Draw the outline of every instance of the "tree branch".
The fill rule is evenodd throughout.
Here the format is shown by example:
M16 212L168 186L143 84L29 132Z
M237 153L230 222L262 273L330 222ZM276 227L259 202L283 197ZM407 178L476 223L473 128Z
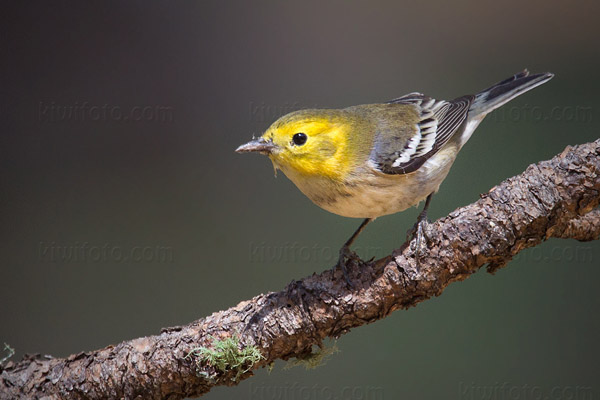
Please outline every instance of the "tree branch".
M492 189L473 204L460 208L429 226L427 248L421 252L419 267L414 263L414 249L405 245L386 258L371 263L353 259L348 267L354 288L348 288L340 271L328 271L290 283L283 291L263 294L185 326L164 329L159 335L140 338L95 351L76 354L64 359L27 356L19 363L9 362L0 373L0 398L20 397L89 399L112 398L177 399L204 394L217 385L235 385L237 371L229 370L223 372L205 362L196 367L197 359L186 357L190 351L201 346L211 347L212 338L239 337L243 346L257 346L264 358L253 365L253 369L265 366L276 360L305 356L326 337L338 337L353 328L381 319L398 309L410 307L433 296L437 296L452 282L465 279L485 264L490 272L502 267L523 249L534 246L549 238L571 238L583 241L597 239L600 235L600 213L597 209L600 199L600 139L591 143L567 148L553 159L529 166L524 173L507 180ZM240 380L252 376L252 370L241 375Z

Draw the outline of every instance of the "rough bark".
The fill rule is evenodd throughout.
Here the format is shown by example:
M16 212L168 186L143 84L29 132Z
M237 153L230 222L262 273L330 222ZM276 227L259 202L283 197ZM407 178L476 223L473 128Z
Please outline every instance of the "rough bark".
M185 326L164 329L159 335L139 338L95 351L78 353L65 359L29 356L17 363L9 362L0 373L0 398L46 398L99 399L110 398L177 399L202 395L216 385L236 385L235 371L221 372L204 363L198 371L192 359L185 356L197 346L210 346L211 338L240 337L243 346L256 345L265 358L252 367L261 368L278 359L305 356L326 337L338 337L351 329L383 318L395 310L410 307L433 296L438 296L449 283L464 279L485 265L491 273L503 266L522 250L536 245L549 238L571 238L584 241L598 239L600 232L600 213L597 209L600 199L600 140L591 143L567 148L553 159L529 166L523 173L496 186L474 203L456 210L427 227L429 241L420 256L420 264L416 266L413 247L405 245L386 258L371 262L351 260L348 266L353 288L347 286L340 271L327 271L290 283L283 291L263 294ZM252 375L250 371L240 377L244 379Z

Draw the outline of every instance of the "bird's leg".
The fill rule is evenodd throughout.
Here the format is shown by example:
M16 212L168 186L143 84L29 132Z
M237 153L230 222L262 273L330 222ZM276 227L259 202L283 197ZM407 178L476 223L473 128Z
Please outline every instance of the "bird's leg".
M364 229L373 219L371 218L366 218L357 229L350 238L346 241L342 247L339 252L339 258L337 264L333 268L334 271L338 266L342 269L345 279L349 286L352 286L347 273L346 265L346 261L356 255L355 253L350 250L350 247L359 235Z
M419 259L421 242L424 237L427 241L428 239L427 234L425 228L428 223L427 218L427 211L431 201L433 194L433 192L427 196L424 207L417 219L417 221L413 227L407 231L407 243L409 243L412 238L416 238L415 249L415 255L417 266L419 265Z

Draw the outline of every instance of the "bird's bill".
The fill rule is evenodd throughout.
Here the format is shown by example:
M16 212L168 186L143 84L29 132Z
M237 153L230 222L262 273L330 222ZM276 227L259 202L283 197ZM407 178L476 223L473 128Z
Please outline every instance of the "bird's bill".
M241 153L256 152L261 154L268 155L272 153L276 146L273 142L267 141L261 137L262 138L255 139L247 143L240 146L235 150L237 153Z

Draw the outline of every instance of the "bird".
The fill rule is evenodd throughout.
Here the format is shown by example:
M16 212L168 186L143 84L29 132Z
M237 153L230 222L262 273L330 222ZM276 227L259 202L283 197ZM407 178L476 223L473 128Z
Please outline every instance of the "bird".
M357 105L341 109L307 109L291 112L277 119L260 137L238 147L236 153L257 153L268 156L276 171L280 170L317 206L340 216L364 219L359 227L340 249L338 261L334 268L341 268L348 283L346 260L356 256L349 248L367 225L376 218L400 212L426 201L415 225L407 232L407 241L414 238L417 265L422 240L426 237L427 213L433 194L438 191L460 151L487 114L522 94L552 79L552 72L532 74L526 69L476 94L462 96L449 101L435 99L418 92L413 92L383 103Z

